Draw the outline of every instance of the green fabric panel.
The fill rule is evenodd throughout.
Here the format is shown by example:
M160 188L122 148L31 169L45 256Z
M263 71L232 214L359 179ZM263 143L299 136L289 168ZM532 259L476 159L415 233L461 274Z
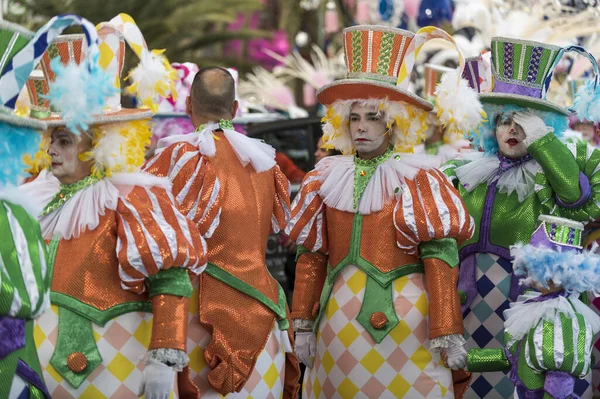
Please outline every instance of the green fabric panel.
M586 176L591 176L596 168L600 162L600 152L596 149L594 149L588 160L585 165L583 172Z
M573 343L573 332L571 324L567 318L562 314L560 315L562 327L563 342L568 343L568 342ZM564 358L562 368L566 370L573 370L574 354L574 348L572 344L570 345L565 345Z
M538 369L542 369L537 359L535 352L534 333L533 333L539 324L538 322L538 325L537 325L531 329L528 335L526 335L524 339L528 340L528 346L529 352L530 353L526 354L531 362L534 368ZM523 342L523 347L520 353L524 353L526 348L525 347L525 342Z
M522 77L520 80L525 81L527 81L529 66L531 65L532 59L533 50L533 46L526 46L525 50L525 54L524 61Z
M382 35L380 53L378 65L376 70L378 74L384 75L388 75L388 70L389 70L392 52L393 46L393 41L395 34L391 32L383 32Z
M300 256L305 253L310 252L312 252L305 247L301 245L300 244L297 248L295 260L297 262Z
M7 54L5 63L0 65L0 73L4 72L6 65L16 54L18 52L29 43L29 38L24 36L19 33L13 32L4 28L5 29L0 29L0 46L3 54ZM8 45L15 34L17 37L13 44L12 48L9 49Z
M42 243L42 251L44 251L46 246L42 238L41 230L38 222L34 219L20 206L7 202L6 204L11 210L14 217L20 226L27 240L27 245L30 259L32 263L32 267L36 282L36 286L39 296L38 303L31 303L30 300L31 312L34 313L39 309L43 302L45 290L44 282L41 275L40 252L40 243ZM46 259L46 253L42 254Z
M514 43L513 46L513 61L512 59L513 67L513 73L512 78L515 80L521 80L520 75L519 77L520 62L521 54L524 50L525 45L521 44Z
M585 321L582 314L576 313L577 322L579 325L579 332L577 340L577 347L573 350L577 350L577 357L578 361L574 371L573 375L577 376L582 374L584 368L585 350L585 337L586 339Z
M352 58L352 67L351 72L362 72L362 31L352 31L351 34Z
M548 134L529 146L529 151L536 161L542 166L543 172L555 192L564 202L568 204L577 202L581 196L581 191L579 183L579 176L580 168L571 153L565 145L552 134Z
M77 389L102 361L102 359L95 342L93 333L92 324L90 320L75 313L65 308L59 307L58 320L58 335L55 350L49 362L56 370L73 388ZM87 358L87 366L82 372L76 373L70 370L67 364L68 356L75 352L80 352Z
M371 278L367 278L363 302L357 318L357 320L365 329L377 343L381 343L383 339L387 336L392 329L398 325L399 321L394 308L393 293L393 283L386 286L379 285L376 281ZM370 319L374 312L383 312L386 316L388 321L383 328L379 329L374 328L371 324Z
M557 54L557 52L549 49L543 49L539 67L537 76L535 84L542 84L544 81L547 75L544 74L546 70L553 61Z
M504 44L496 41L492 41L492 49L494 52L492 58L494 65L495 69L497 72L498 76L504 76L504 66L503 62L504 58Z
M544 386L545 378L545 374L541 373L539 374L535 372L531 369L527 363L526 357L525 344L525 337L521 342L521 350L517 362L517 373L519 377L523 382L528 389L533 390L542 388Z
M458 290L460 304L462 305L466 304L467 300L467 296L465 292L462 290Z
M471 372L482 372L503 371L510 370L511 366L506 356L503 348L483 349L476 348L474 349L469 349L467 356L467 370Z
M355 209L357 209L363 193L378 166L389 159L393 153L393 147L390 146L383 154L369 160L364 160L354 156L355 169L354 172L354 191L353 204Z
M59 244L61 239L59 233L52 238L52 240L48 246L47 253L47 273L45 283L45 285L49 291L52 285L54 267L55 265L56 256Z
M183 268L172 267L168 269L160 271L154 275L150 276L146 279L149 292L149 299L156 295L164 294L188 298L192 297L193 289L188 273L187 269Z
M423 260L429 258L435 258L444 261L451 268L456 267L459 263L458 249L456 240L453 238L444 238L440 239L436 239L419 244L420 258Z
M27 320L25 330L25 346L11 353L2 359L0 359L0 398L3 398L2 394L8 394L15 374L18 361L20 359L28 365L40 377L43 382L44 379L41 370L41 368L33 336L34 323L33 320Z
M18 293L22 300L22 304L20 308L17 312L16 317L25 318L31 315L31 305L29 301L29 297L26 290L20 268L20 263L18 258L14 240L12 234L6 234L0 241L0 255L7 270L9 278L7 280L6 275L2 275L2 285L0 301L0 314L4 315L8 314L12 303L15 289ZM5 207L13 205L5 201L0 201L0 226L7 231L11 231L8 219L8 213Z
M551 370L555 369L554 348L554 325L551 323L543 322L542 329L543 342L547 344L542 344L542 355L545 369L549 369Z
M152 313L152 304L149 302L129 302L120 304L103 311L95 308L74 298L64 294L56 292L51 292L50 296L52 304L65 308L83 317L88 319L98 325L103 326L109 321L122 315L133 312L143 312Z
M205 272L212 277L221 282L254 299L262 304L274 313L277 318L279 329L283 331L289 329L289 323L286 312L286 299L284 291L278 283L278 303L276 304L260 291L214 264L208 263Z

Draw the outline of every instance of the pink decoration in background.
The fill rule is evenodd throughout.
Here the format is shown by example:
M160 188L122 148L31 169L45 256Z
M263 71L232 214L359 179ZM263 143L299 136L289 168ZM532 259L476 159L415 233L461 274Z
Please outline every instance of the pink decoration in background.
M363 24L371 22L370 19L370 6L368 2L368 0L358 0L356 11L355 19L358 25L359 24Z
M268 49L284 57L290 54L290 46L287 37L287 33L283 31L275 31L272 39L253 39L248 42L248 55L251 60L260 64L268 70L272 70L275 66L282 65L282 63L276 60L264 52L263 49Z
M316 90L310 85L306 83L305 83L303 87L303 100L304 106L309 107L316 105Z
M325 20L325 32L329 34L337 32L339 29L338 12L335 3L331 0L329 0L326 5Z
M417 18L419 11L421 0L405 0L404 3L404 11L409 18L413 20Z
M157 117L153 118L152 133L151 141L154 143L158 142L162 138L174 135L180 135L194 132L194 127L191 121L186 115L182 117Z

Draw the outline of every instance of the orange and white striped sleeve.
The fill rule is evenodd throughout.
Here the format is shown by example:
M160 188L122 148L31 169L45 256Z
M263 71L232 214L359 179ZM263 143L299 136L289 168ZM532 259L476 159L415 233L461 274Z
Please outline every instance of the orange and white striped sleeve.
M168 177L172 184L172 193L181 212L194 221L203 237L211 237L218 225L221 211L221 201L222 195L219 180L209 158L199 152L198 148L186 142L179 142L171 145L147 161L143 168L147 172L160 177Z
M457 286L458 282L458 245L472 236L474 229L474 222L457 190L452 185L448 178L439 169L421 170L413 180L407 180L402 193L399 197L394 212L394 219L396 230L397 246L413 255L419 255L424 265L425 277L429 298L429 337L433 343L453 342L453 345L462 345L463 323ZM445 336L453 336L451 340L440 339Z
M317 170L313 170L306 175L298 193L293 201L290 221L285 231L296 244L303 247L312 252L320 252L324 254L328 254L327 229L327 224L325 214L325 205L319 194L321 184Z
M275 192L275 199L272 217L272 233L278 233L286 227L290 221L291 211L290 196L291 186L289 181L277 165L273 167L274 172Z

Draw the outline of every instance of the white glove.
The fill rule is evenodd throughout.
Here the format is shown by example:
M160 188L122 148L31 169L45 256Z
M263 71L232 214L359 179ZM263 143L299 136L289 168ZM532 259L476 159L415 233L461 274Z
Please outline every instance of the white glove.
M305 364L309 368L313 368L313 359L316 354L316 338L314 332L297 332L295 340L295 352L301 362Z
M146 363L140 384L138 397L139 396L145 395L145 399L169 399L172 389L173 391L176 372L173 368L155 360L149 359Z
M518 112L514 114L513 118L516 123L522 127L526 136L524 142L526 145L528 147L536 141L544 136L549 133L555 130L551 127L547 126L541 118L530 111L524 112Z
M463 369L466 367L467 350L461 345L459 346L454 346L447 348L442 348L442 350L447 356L446 362L448 367L454 370Z

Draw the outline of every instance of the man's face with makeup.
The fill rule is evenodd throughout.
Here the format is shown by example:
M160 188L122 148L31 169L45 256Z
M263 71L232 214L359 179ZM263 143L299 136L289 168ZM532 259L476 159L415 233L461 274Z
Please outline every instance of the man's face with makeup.
M52 131L50 145L48 152L51 158L51 169L52 173L61 183L68 184L78 181L90 174L91 170L90 163L81 161L78 154L91 150L91 140L87 134L82 134L80 138L75 135L65 128L56 128Z
M499 116L496 125L496 136L500 153L506 157L512 159L518 159L526 155L528 151L525 143L524 142L526 135L522 127L513 120L513 113L507 113Z
M387 128L383 112L378 110L376 106L372 105L363 105L359 103L351 105L349 126L352 139L357 152L361 158L372 158L372 154L378 155L386 150L389 143L389 135L386 134Z

